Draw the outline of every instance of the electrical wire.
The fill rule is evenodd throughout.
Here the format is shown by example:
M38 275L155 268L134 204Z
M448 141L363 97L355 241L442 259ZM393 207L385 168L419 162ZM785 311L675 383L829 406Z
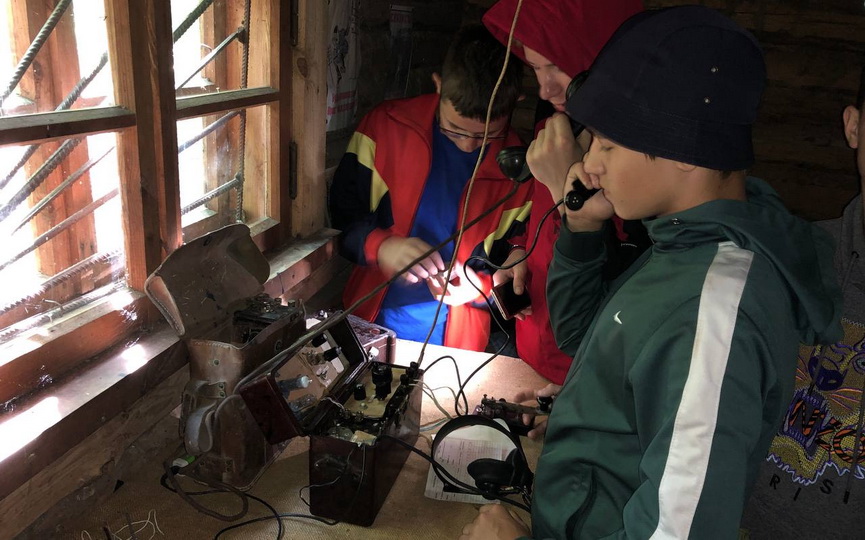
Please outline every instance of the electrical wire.
M479 154L473 171L467 185L462 212L459 224L464 224L467 217L470 199L477 173L483 160L488 139L489 129L494 102L511 57L511 49L515 27L517 23L523 0L518 0L508 37L506 48L505 59L489 100L484 125L484 132ZM454 255L446 271L443 288L430 329L421 347L418 357L418 365L422 366L425 351L435 329L444 299L447 294L452 272L456 262L463 236L464 226L457 226L459 233L456 239L453 251Z
M169 462L167 461L163 463L164 474L159 482L167 489L176 493L195 509L204 514L217 519L225 521L234 521L244 516L248 511L248 502L247 495L236 488L222 482L197 478L197 480L214 489L211 490L194 492L186 492L180 485L176 477L176 473ZM242 505L242 509L238 513L231 515L222 514L200 505L192 496L209 494L227 492L233 493L241 499ZM177 470L177 472L181 471L187 467L184 467Z
M344 507L340 517L333 520L308 514L292 513L277 513L274 509L274 515L261 517L248 520L225 528L221 530L215 535L213 540L218 540L220 536L226 532L254 523L275 519L279 522L284 518L296 518L313 520L329 526L334 526L342 522L354 506L360 493L365 478L366 456L366 445L361 444L362 452L361 474L358 482L358 486L349 504ZM354 448L346 459L346 466L333 483L341 479L342 475L348 470L349 460L355 449ZM331 485L330 481L329 483L317 485L315 486L326 486Z

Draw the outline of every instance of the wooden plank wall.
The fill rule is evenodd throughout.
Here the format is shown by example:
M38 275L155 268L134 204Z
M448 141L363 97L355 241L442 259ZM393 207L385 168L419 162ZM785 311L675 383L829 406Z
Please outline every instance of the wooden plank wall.
M754 33L763 46L768 68L768 82L754 134L757 163L751 173L765 179L773 185L793 212L808 219L823 219L837 216L859 188L853 153L844 142L840 114L846 105L854 101L860 71L865 62L865 8L861 1L839 0L706 0L691 2L676 0L643 0L647 9L694 3L703 4L720 10ZM495 0L467 0L464 22L478 19ZM523 113L515 116L517 122L532 121L524 107ZM536 83L528 78L527 95L536 94ZM530 106L534 99L527 99L525 105Z

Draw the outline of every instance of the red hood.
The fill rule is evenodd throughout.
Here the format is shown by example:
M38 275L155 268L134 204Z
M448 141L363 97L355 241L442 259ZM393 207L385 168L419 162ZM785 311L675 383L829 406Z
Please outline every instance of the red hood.
M632 15L643 10L642 2L638 0L523 0L514 34L514 38L547 58L560 69L572 77L588 68L604 44L623 21ZM498 40L506 44L518 0L500 0L483 15L483 23ZM513 52L525 62L523 47L513 47Z

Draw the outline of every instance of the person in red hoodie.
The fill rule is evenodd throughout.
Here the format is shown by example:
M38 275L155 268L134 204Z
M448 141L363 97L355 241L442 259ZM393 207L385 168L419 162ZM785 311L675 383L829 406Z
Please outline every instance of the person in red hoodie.
M569 121L563 113L567 88L574 77L588 69L597 54L622 21L643 9L641 0L524 0L519 12L512 51L533 69L539 84L539 97L552 105L556 112L550 119L541 120L536 127L536 145L541 142L556 147L556 160L546 160L541 164L531 164L533 169L543 166L548 173L536 176L565 179L569 166L580 160L590 141L587 132L578 140L573 137ZM516 322L516 345L518 356L555 385L561 385L573 358L558 349L551 329L545 293L547 273L561 221L559 213L555 211L542 223L543 215L554 205L550 189L533 179L532 209L524 238L514 241L529 245L539 227L537 245L524 264L495 273L493 280L497 284L513 279L513 288L518 294L527 291L531 300L531 307L519 316ZM606 269L608 277L613 277L648 246L649 240L640 222L627 222L614 218L617 236L608 240L616 244L618 257L610 260ZM506 45L518 0L500 0L485 13L482 22L499 41ZM559 186L554 193L562 193Z

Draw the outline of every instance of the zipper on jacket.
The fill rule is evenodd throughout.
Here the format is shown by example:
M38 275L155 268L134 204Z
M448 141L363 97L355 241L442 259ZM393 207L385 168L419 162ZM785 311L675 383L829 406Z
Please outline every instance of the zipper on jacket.
M568 521L567 532L567 538L577 538L580 536L574 533L580 533L588 518L589 510L594 504L597 493L594 468L590 468L590 482L589 491L583 502Z

